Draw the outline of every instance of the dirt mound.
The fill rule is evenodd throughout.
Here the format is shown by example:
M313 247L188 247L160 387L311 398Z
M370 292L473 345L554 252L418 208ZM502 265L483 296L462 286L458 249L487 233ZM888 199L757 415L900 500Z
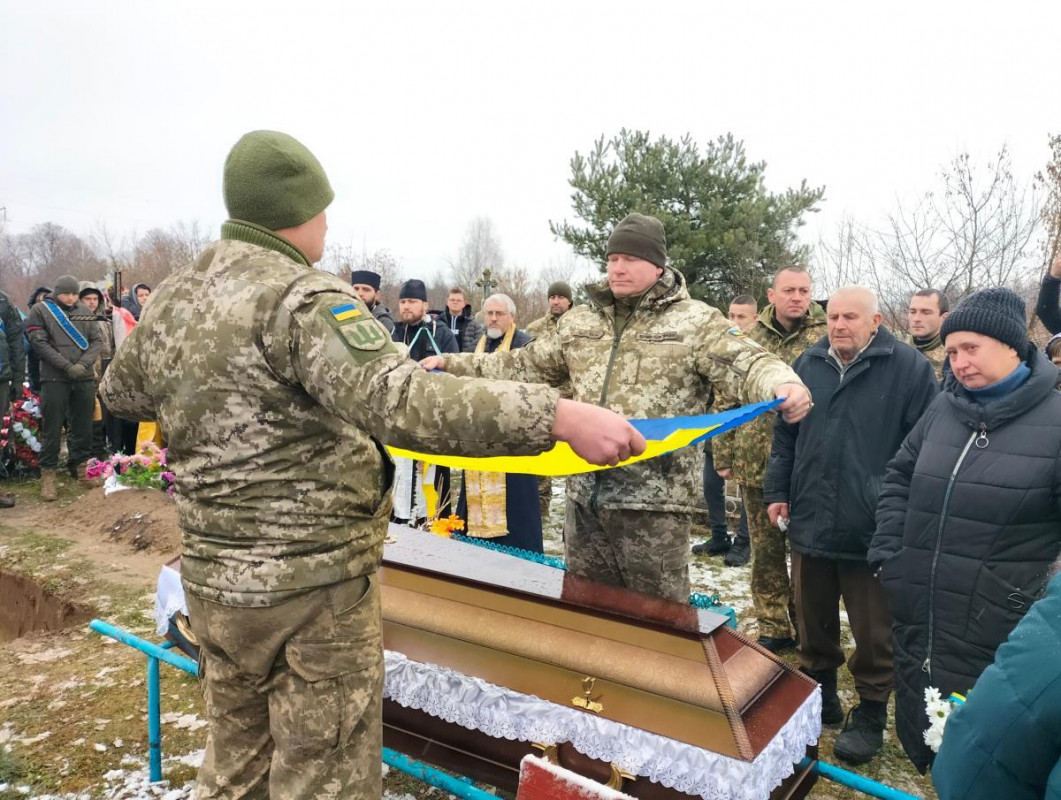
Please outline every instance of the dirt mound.
M102 488L94 488L71 502L62 504L36 503L21 504L5 513L0 520L5 526L16 527L22 525L59 534L86 543L91 541L113 543L125 551L172 555L180 553L181 537L176 520L176 509L174 500L161 491L129 489L105 495Z

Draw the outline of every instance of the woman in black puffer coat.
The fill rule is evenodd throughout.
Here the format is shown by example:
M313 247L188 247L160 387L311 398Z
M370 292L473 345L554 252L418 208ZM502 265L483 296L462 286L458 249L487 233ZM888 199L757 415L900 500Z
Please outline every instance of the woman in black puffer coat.
M1024 303L1010 290L994 289L974 294L946 320L942 331L953 368L941 393L908 436L886 472L877 512L877 528L867 557L887 590L893 617L897 734L909 757L923 773L934 757L922 738L928 726L923 690L932 685L944 695L968 692L1006 638L1043 590L1049 568L1061 549L1061 395L1056 390L1059 370L1026 339ZM993 349L1010 353L990 381L990 369L982 369L985 352Z

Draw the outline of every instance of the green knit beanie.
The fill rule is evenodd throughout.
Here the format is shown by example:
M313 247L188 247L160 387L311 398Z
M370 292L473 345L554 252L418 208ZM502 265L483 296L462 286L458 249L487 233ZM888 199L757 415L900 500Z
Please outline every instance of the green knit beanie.
M256 224L273 231L295 227L310 220L326 208L335 196L321 164L305 146L289 135L274 131L260 130L245 134L235 145L227 156L224 167L223 190L225 204L230 218Z
M629 214L617 224L608 240L606 255L619 254L633 256L648 261L658 267L664 268L666 264L666 237L662 222L657 218L634 212Z

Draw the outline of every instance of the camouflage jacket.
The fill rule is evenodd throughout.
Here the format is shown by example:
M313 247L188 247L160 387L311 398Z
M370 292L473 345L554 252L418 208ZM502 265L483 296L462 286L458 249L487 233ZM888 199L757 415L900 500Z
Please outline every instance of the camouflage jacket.
M222 228L223 238L158 286L136 329L119 348L100 389L108 408L122 417L159 420L169 441L168 458L176 477L177 518L183 533L182 575L187 590L200 597L233 606L270 606L309 590L375 571L380 559L391 503L392 464L379 443L438 452L473 455L530 454L549 448L558 393L548 387L471 381L426 372L388 335L345 281L310 267L300 252L263 228L229 220Z
M745 485L761 488L764 482L773 437L774 415L768 414L750 422L731 432L712 440L715 469L732 468L734 480ZM826 313L819 304L813 302L801 326L793 332L788 332L779 326L774 315L774 305L769 305L763 309L748 336L787 363L791 365L802 352L826 335Z
M705 414L716 391L730 403L747 403L773 399L776 385L800 381L793 371L757 344L742 336L716 309L689 297L682 274L668 267L659 281L644 294L619 336L615 335L615 301L605 281L589 289L590 305L575 306L560 319L556 335L541 337L522 349L486 357L474 354L446 356L446 369L457 375L477 375L559 385L570 378L574 399L604 406L633 419ZM568 482L569 497L598 508L690 512L704 508L702 481L703 450L692 447L626 467L574 476Z
M938 381L942 382L943 378L943 371L944 363L947 359L945 347L938 334L933 339L928 342L923 344L916 341L912 335L906 334L901 340L913 347L926 358L933 366Z
M535 339L551 336L556 334L560 320L564 315L557 316L548 311L545 315L533 321L527 327L525 331ZM565 380L563 383L556 387L564 398L571 399L572 395L570 380Z
M557 316L548 311L545 315L533 321L526 327L526 331L536 338L555 333L557 330L559 322L563 315Z

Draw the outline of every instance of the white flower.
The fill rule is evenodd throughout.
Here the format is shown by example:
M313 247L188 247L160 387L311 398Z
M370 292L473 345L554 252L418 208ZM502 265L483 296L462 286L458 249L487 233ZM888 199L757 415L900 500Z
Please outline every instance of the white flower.
M926 705L941 701L941 693L936 687L926 687L924 694Z
M933 752L938 753L942 742L942 729L934 725L924 732L924 742L930 747Z

